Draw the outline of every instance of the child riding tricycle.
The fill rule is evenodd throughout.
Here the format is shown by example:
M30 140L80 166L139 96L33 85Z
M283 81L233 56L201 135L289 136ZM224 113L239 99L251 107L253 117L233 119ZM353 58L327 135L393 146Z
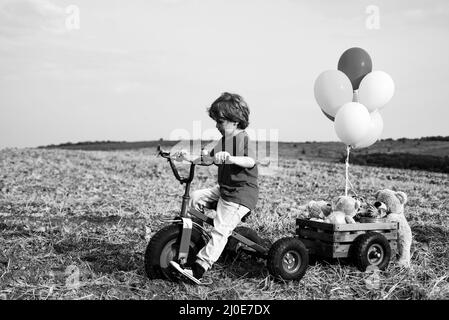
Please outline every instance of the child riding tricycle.
M219 98L214 101L208 111L210 117L216 122L216 126L222 137L212 150L203 152L198 156L189 155L184 149L173 155L160 150L159 154L168 159L176 177L181 183L186 183L180 215L174 226L169 226L166 230L157 233L148 246L146 257L147 270L150 276L156 274L163 273L169 276L171 270L199 285L204 274L219 258L225 249L233 244L239 248L239 242L258 254L265 255L269 248L262 245L259 237L253 231L248 231L246 236L236 228L239 223L247 217L256 206L259 191L258 186L258 171L255 153L249 142L249 135L245 130L249 124L249 108L241 96L225 92ZM215 187L198 190L190 193L190 184L193 179L195 164L204 164L204 156L212 157L214 162L218 167L218 183ZM180 178L172 160L171 155L180 160L188 160L191 164L189 178ZM210 219L202 214L203 208L216 206L214 219ZM211 226L210 232L206 232L202 227L203 222Z
M145 268L147 275L151 278L163 278L173 280L178 278L174 271L170 266L170 262L173 261L186 268L192 267L198 253L207 243L211 238L210 232L207 230L207 226L214 226L214 220L206 215L202 212L188 206L190 198L190 186L194 176L196 165L205 166L209 166L213 164L208 157L202 156L200 160L191 162L190 167L189 176L184 178L179 175L178 170L169 152L162 150L159 146L158 154L162 157L167 159L176 178L181 184L185 184L185 189L182 199L180 214L172 219L164 220L171 223L157 232L151 239L147 247L145 254ZM225 248L226 253L236 254L243 251L251 255L266 258L271 244L268 240L260 238L255 231L247 227L240 226L234 229L230 236ZM244 221L249 214L241 220ZM207 158L209 162L204 161Z
M338 258L352 258L359 270L364 271L369 266L375 266L382 270L386 267L397 249L397 224L390 222L343 224L339 225L297 218L296 223L297 227L296 232L293 236L279 239L272 246L268 239L261 238L254 229L238 226L232 233L225 248L225 253L235 254L242 252L266 259L268 271L274 278L286 280L299 280L304 276L309 264L309 257ZM187 268L192 266L198 253L211 238L207 228L214 225L213 219L193 208L188 208L190 188L194 175L196 165L209 166L214 163L202 161L191 162L189 175L186 179L180 176L172 158L168 152L158 148L159 155L167 159L177 180L186 185L179 216L164 221L172 223L159 230L151 239L145 253L145 269L147 274L151 279L158 278L177 280L178 276L169 263L174 261Z

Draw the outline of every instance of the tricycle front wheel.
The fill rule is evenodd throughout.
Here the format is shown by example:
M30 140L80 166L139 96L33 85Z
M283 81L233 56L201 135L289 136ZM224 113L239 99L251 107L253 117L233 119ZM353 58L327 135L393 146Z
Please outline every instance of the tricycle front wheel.
M144 261L146 274L151 279L159 279L157 278L167 279L175 281L177 279L177 275L173 273L169 264L171 260L176 261L178 256L182 231L182 224L173 224L164 227L155 234L151 239L146 249ZM197 253L205 246L205 242L200 232L193 228L191 236L187 261L186 266L189 267L195 262Z
M307 269L309 261L308 252L304 244L298 239L293 237L281 238L273 244L268 253L267 266L271 275L277 279L290 280L300 280L304 275Z

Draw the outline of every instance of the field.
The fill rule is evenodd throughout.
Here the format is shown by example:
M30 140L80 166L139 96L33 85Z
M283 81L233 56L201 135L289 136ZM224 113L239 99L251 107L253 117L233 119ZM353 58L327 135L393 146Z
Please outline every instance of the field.
M180 207L180 198L183 188L174 178L166 161L156 157L153 147L136 150L108 151L93 151L50 149L5 149L0 151L0 299L278 299L449 299L449 181L448 174L351 165L350 178L356 192L370 199L377 189L390 188L406 192L409 200L406 206L406 216L411 226L414 238L412 249L412 266L409 270L399 268L393 263L379 275L377 286L372 284L372 274L361 272L345 261L322 261L311 265L302 281L284 282L274 281L268 273L263 260L245 257L216 264L209 274L214 281L212 285L198 287L187 284L147 279L143 266L143 255L148 241L164 224L159 218L172 217ZM295 218L305 215L300 206L311 200L329 200L338 195L344 194L345 164L305 159L301 160L281 157L278 170L267 171L260 176L260 196L257 208L245 224L273 242L294 232ZM216 179L215 167L198 168L192 189L214 186Z

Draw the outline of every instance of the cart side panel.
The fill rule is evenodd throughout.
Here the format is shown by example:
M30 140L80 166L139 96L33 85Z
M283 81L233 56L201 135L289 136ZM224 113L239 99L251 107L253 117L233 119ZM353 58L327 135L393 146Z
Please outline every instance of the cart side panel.
M381 223L366 223L344 224L336 224L335 226L335 230L338 231L369 231L390 230L394 230L398 228L397 223L395 222L383 222Z
M324 230L320 230L309 228L297 228L297 235L302 238L308 238L314 240L320 240L326 242L332 243L334 239L334 234L332 233L322 231Z
M333 258L346 258L349 256L350 248L352 244L353 243L335 243L333 247Z
M333 224L322 222L304 219L298 218L296 220L296 225L299 227L306 227L318 229L326 231L332 231L332 233L335 229L335 225Z
M346 231L331 233L326 232L322 231L303 228L297 228L297 235L301 237L306 238L315 239L330 243L335 242L352 242L360 235L366 233L363 231ZM387 240L396 240L398 235L397 230L375 230L385 236Z
M333 249L334 251L333 245L322 241L303 238L299 238L304 244L307 248L310 254L314 254L320 256L328 257L332 257L333 255Z
M303 238L299 238L305 245L308 249L309 253L324 257L339 258L347 258L349 255L349 250L352 243L335 243L333 244L324 242L319 240L315 240Z
M335 232L334 237L334 241L337 242L352 242L360 235L366 233L363 231L348 231L346 232ZM397 230L371 230L369 231L374 231L379 233L383 235L388 240L397 240L398 234Z

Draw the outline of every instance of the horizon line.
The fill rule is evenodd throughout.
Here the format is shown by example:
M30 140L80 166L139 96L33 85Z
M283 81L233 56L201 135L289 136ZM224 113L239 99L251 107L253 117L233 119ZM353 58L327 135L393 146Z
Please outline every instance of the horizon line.
M35 147L22 147L25 148L40 148L50 146L69 145L82 144L91 143L89 144L112 143L139 143L164 142L170 142L174 143L184 141L205 141L203 142L219 141L212 139L178 139L174 140L159 138L161 139L145 140L130 141L124 140L92 140L88 141L68 142L57 143L37 146ZM340 143L344 144L344 142L335 140L325 140L321 141L317 140L305 140L299 141L289 140L280 141L266 140L251 140L257 142L261 141L265 142L290 143ZM405 137L397 138L385 138L377 140L376 142L385 141L410 140L432 139L439 138L443 140L449 140L449 136L438 135L436 136L424 136L412 138ZM21 148L19 147L2 147L2 149L7 148Z

